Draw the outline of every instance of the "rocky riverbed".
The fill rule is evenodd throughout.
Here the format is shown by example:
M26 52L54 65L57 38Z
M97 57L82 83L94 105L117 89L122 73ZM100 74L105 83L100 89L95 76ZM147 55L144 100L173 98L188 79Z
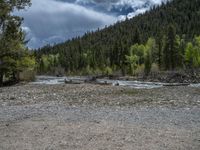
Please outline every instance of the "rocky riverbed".
M25 84L8 87L0 88L0 149L15 149L19 150L28 149L41 150L45 149L50 150L63 150L67 149L72 150L78 149L89 150L101 150L106 149L110 150L155 149L180 149L186 150L190 149L199 150L200 146L200 88L196 87L183 86L179 87L164 87L152 89L133 89L129 87L117 87L110 85L104 85L84 84L72 85L68 84L52 85Z

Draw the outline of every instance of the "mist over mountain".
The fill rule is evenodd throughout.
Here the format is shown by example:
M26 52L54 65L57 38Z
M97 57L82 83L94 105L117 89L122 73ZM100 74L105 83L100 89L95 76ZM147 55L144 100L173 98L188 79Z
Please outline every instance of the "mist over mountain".
M47 44L52 44L62 42L73 37L80 36L84 34L85 32L94 30L105 27L106 25L110 25L120 20L124 20L126 17L131 18L136 15L144 12L149 9L153 6L161 4L162 2L166 2L166 0L112 0L108 1L104 0L44 0L32 0L32 6L28 10L15 13L25 18L24 22L23 27L27 34L27 39L29 39L28 47L33 48L37 48L43 46Z

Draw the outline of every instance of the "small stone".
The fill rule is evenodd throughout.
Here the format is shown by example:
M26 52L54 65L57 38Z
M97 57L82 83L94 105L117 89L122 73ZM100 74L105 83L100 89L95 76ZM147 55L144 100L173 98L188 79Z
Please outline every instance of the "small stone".
M10 100L15 100L16 98L12 96L11 98L10 96Z

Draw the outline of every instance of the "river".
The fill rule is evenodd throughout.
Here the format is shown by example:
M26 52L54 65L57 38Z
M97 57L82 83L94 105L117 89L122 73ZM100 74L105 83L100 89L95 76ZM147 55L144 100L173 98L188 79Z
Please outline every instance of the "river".
M119 86L126 86L131 88L140 89L145 89L160 88L167 85L167 83L157 82L151 82L137 81L133 81L117 80L101 79L97 79L96 83L103 83L105 82L110 84L114 86L118 85ZM65 80L73 80L83 82L89 78L90 77L84 76L66 76L62 77L46 76L37 76L36 79L36 81L31 83L32 84L43 84L50 85L65 84ZM198 84L191 84L187 86L196 87L200 87L200 83ZM175 84L177 83L173 83L171 84Z

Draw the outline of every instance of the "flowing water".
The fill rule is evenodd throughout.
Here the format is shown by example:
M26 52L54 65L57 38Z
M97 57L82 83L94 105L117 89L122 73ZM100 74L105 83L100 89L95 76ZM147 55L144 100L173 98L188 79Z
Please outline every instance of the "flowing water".
M145 89L160 88L167 84L166 83L156 82L151 82L137 81L133 81L117 80L99 79L97 79L96 83L103 83L112 84L114 86L127 86L131 88L141 89ZM84 81L89 79L89 77L84 76L80 76L66 77L62 77L44 76L37 76L36 81L31 84L43 84L52 85L61 84L65 84L65 80L72 80L77 81L84 82ZM191 84L188 86L195 87L200 87L200 84Z

